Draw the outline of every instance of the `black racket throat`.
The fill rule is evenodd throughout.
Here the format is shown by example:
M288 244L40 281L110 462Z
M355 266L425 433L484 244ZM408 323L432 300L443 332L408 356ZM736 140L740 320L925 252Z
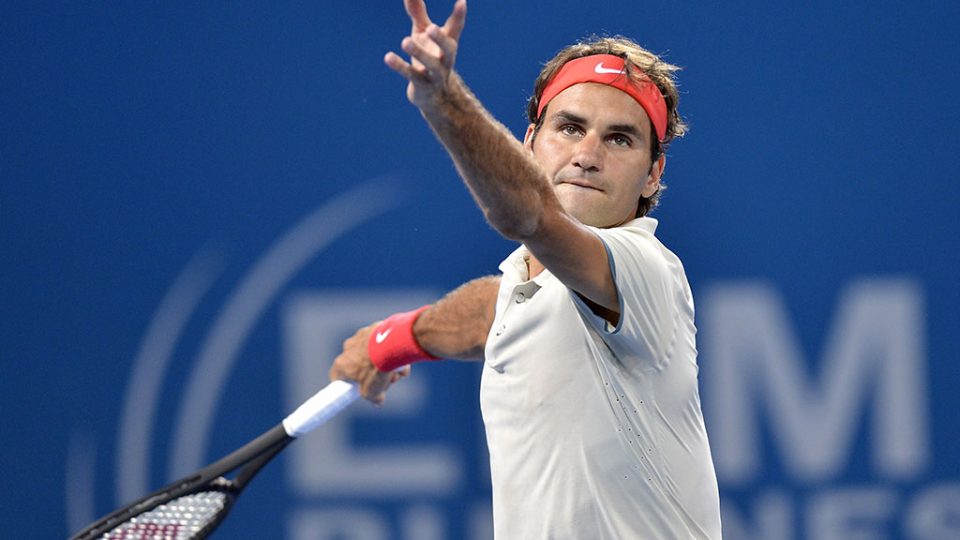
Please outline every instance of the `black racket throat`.
M252 441L221 459L190 475L173 482L162 488L106 516L75 535L70 540L92 540L107 534L113 529L138 516L176 499L202 492L217 492L225 494L225 504L215 522L210 523L209 530L214 529L226 515L238 495L256 474L295 438L287 434L281 423ZM240 468L233 480L223 476Z
M287 434L282 424L278 425L237 450L184 479L179 482L191 482L201 486L218 479L222 476L238 468L243 467L232 481L223 479L236 491L242 490L253 476L277 454L291 442L295 439Z

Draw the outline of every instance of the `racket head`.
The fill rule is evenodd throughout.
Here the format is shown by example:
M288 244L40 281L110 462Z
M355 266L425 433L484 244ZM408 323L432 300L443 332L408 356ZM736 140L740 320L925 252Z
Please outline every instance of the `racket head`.
M168 501L157 497L153 504L130 508L129 512L123 512L115 516L109 516L77 537L85 539L120 540L193 540L205 538L224 520L236 499L235 488L230 481L224 478L219 478L201 490L172 497Z
M205 538L223 521L239 494L260 470L293 439L286 434L282 425L278 425L238 450L192 475L175 482L104 517L74 536L71 540L167 539L196 540ZM234 480L226 479L224 474L239 469Z
M193 474L123 507L104 517L73 536L71 540L118 539L162 539L193 540L205 538L223 521L239 494L259 471L288 444L297 437L314 429L328 420L359 397L358 385L345 381L333 381L301 405L281 423L227 456ZM233 471L237 471L233 481L223 476Z

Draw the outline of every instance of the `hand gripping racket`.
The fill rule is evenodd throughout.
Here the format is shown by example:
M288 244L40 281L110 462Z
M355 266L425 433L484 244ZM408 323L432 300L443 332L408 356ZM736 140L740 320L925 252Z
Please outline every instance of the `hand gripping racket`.
M71 540L158 540L162 539L189 540L206 538L225 518L238 496L256 474L275 456L296 438L323 424L359 397L357 384L343 381L333 381L301 405L278 425L225 457L194 473L172 483L102 518L74 536ZM223 475L239 469L232 481Z

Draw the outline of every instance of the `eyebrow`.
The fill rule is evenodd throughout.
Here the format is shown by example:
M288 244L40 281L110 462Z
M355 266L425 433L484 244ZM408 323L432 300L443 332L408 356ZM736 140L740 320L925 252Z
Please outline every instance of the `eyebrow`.
M583 124L587 123L586 118L577 115L573 113L567 111L561 110L554 114L553 117L554 120L558 120L570 122L579 124Z
M640 140L645 140L643 133L634 124L614 124L606 127L607 131L617 132L630 135ZM583 117L568 111L562 110L553 115L553 120L557 120L579 124L588 124L587 119Z

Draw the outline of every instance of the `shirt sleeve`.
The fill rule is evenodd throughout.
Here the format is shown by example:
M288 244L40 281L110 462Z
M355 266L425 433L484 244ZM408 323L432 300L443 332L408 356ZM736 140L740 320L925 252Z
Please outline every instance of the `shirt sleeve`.
M595 314L579 295L571 291L575 303L583 318L596 332L625 367L645 369L661 369L668 361L678 322L678 286L672 266L680 262L668 259L665 249L651 233L642 229L625 227L612 229L593 229L606 247L611 272L617 289L620 316L616 327Z

